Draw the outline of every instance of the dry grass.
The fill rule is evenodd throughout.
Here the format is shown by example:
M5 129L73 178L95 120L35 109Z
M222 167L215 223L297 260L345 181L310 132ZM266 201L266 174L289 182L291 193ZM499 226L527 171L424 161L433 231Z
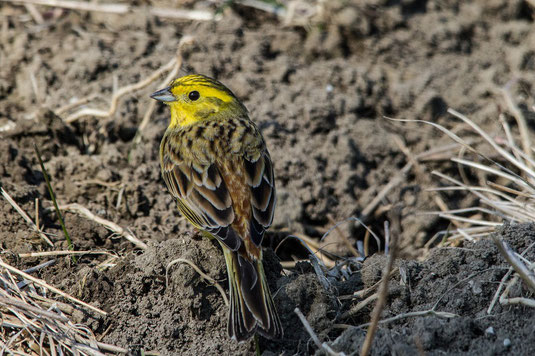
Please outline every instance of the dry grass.
M469 118L453 109L447 110L450 114L459 119L473 131L479 139L480 144L476 145L457 135L453 131L435 123L418 121L434 126L462 146L459 156L450 158L459 166L459 179L434 170L432 174L447 182L448 186L432 189L443 191L460 191L476 196L476 205L467 208L434 212L438 215L451 221L456 229L440 232L445 238L444 245L456 245L463 240L472 241L487 237L505 222L513 224L528 223L535 223L535 177L533 153L535 149L532 145L525 118L512 99L507 87L501 92L510 111L516 122L519 139L515 139L514 133L502 113L499 117L503 132L491 135ZM501 254L511 267L504 276L487 311L489 315L498 300L502 305L519 304L530 307L535 307L535 300L523 297L509 297L511 288L522 281L529 291L535 292L535 263L526 259L523 255L535 245L535 242L520 254L514 251L496 234L492 234L492 239ZM475 183L470 182L466 170L470 170L478 178ZM497 158L491 159L482 152L490 152ZM414 122L415 120L401 120Z
M146 12L154 16L178 20L197 21L206 21L213 20L217 18L212 12L206 11L193 10L173 8L145 7L138 7L120 3L108 3L102 4L86 1L60 0L2 0L9 3L25 5L25 6L37 23L43 22L41 14L37 11L36 6L41 6L56 7L78 11L99 12L118 15L123 15L131 13L137 13Z
M483 237L494 231L496 227L501 225L504 220L513 223L520 223L535 222L535 188L532 184L535 180L535 172L531 169L533 161L530 155L519 149L506 122L502 120L505 135L507 139L494 138L465 116L455 111L450 109L450 113L469 125L500 157L500 162L489 159L474 147L468 145L464 146L476 155L473 159L452 158L452 161L466 168L475 170L482 177L477 184L471 184L465 179L459 180L438 172L432 173L452 185L440 188L442 190L457 190L469 192L478 198L478 205L464 209L447 211L439 214L443 217L465 223L465 227L454 230L448 239L452 240L463 238L471 240ZM440 128L459 143L464 141L448 130ZM530 142L523 144L530 148ZM476 161L476 157L480 159L480 163Z
M528 261L524 256L525 253L535 245L534 242L520 254L519 254L512 250L510 246L495 234L492 237L500 252L505 259L511 266L509 270L505 275L502 280L486 313L490 314L499 296L499 300L500 304L504 305L519 304L530 307L535 308L535 299L533 299L522 297L509 297L509 294L512 287L522 280L531 292L531 293L535 292L535 262ZM513 271L516 272L512 280L510 277ZM505 285L505 290L502 289Z
M47 294L57 292L54 288L35 278L28 279L28 273L49 265L51 263L45 263L32 269L32 271L21 271L9 265L0 259L0 316L0 354L25 355L53 355L70 354L87 355L126 354L128 350L100 342L95 337L88 327L73 322L73 316L93 311L78 303L84 309L81 309L74 304L60 302L50 298ZM63 297L69 297L64 292Z
M461 155L450 158L458 165L460 178L456 178L434 170L432 174L438 177L448 185L430 190L434 191L464 191L476 197L477 201L476 205L461 209L454 209L436 212L431 212L451 221L455 228L451 230L441 232L437 237L445 237L443 242L447 245L457 245L460 239L472 241L487 236L505 221L512 223L522 223L535 222L535 172L531 167L535 166L531 152L527 152L527 147L532 147L527 134L522 135L521 150L511 133L511 129L505 120L501 118L503 133L492 135L486 132L472 120L453 109L448 109L449 113L463 122L480 138L476 141L462 138L449 129L435 123L416 120L399 120L410 122L420 122L434 126L462 146ZM471 170L478 179L475 183L467 178L466 170ZM490 149L498 159L492 159L485 155L484 151ZM522 120L522 116L516 120ZM473 142L479 142L478 146Z

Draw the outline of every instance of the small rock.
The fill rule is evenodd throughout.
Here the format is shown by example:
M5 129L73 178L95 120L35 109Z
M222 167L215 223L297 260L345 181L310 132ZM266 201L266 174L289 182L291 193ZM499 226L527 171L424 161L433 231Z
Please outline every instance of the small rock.
M504 347L508 348L509 347L511 346L511 340L509 338L505 338L507 339L504 339L503 343Z
M482 293L483 290L481 284L479 283L474 283L472 286L472 291L474 295L478 295Z
M112 179L113 174L110 169L106 168L102 168L101 170L100 168L96 175L96 178L102 181L107 182Z
M485 330L485 333L489 335L494 335L495 333L495 332L492 326L491 326L489 327Z

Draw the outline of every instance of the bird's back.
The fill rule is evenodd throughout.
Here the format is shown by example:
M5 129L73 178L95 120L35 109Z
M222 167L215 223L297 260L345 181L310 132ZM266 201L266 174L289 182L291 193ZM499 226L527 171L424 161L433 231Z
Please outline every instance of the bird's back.
M235 218L231 225L245 243L246 252L258 258L260 253L259 246L250 243L250 236L252 213L251 201L253 200L251 187L247 182L246 162L257 162L267 151L264 141L259 130L249 118L245 116L228 118L221 120L206 120L184 127L169 128L166 132L160 146L160 155L162 171L170 170L172 165L191 167L192 181L194 181L196 173L200 173L208 166L214 165L224 182L230 196ZM202 229L198 222L191 219L186 206L179 204L180 210L193 224ZM170 183L166 181L168 188L172 189Z

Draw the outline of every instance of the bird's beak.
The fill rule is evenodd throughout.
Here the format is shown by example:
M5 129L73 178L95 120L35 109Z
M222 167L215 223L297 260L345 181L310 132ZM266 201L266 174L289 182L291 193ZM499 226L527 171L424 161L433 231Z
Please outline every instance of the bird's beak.
M170 89L172 88L168 87L157 91L150 95L150 97L156 100L164 102L171 102L176 101L176 99L172 93Z

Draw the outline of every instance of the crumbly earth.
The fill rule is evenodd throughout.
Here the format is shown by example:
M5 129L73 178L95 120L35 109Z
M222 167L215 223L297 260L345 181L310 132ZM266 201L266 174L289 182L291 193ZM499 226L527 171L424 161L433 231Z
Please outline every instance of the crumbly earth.
M56 258L56 264L40 271L36 276L110 313L105 319L92 314L79 318L104 342L127 348L134 354L156 350L160 355L237 354L254 353L254 342L236 344L226 337L227 306L217 288L202 279L188 264L176 263L166 271L168 263L178 258L191 260L226 289L226 274L223 257L216 243L200 238L179 214L160 177L157 152L168 119L168 109L158 104L137 145L133 140L160 80L119 100L116 113L106 119L87 116L66 124L64 120L77 109L62 112L57 109L91 95L96 95L84 106L106 110L114 89L144 79L172 59L183 36L193 36L194 43L184 47L181 74L197 72L218 78L241 98L265 136L275 166L279 206L265 246L276 246L288 234L301 233L319 240L334 223L360 216L380 237L392 205L400 206L401 259L398 266L407 276L403 284L394 276L384 317L433 308L459 315L451 320L430 316L401 319L379 327L372 354L506 354L528 354L535 346L532 309L516 305L501 306L498 302L490 316L485 314L507 266L491 242L464 243L460 248L422 248L449 222L420 212L435 211L438 193L451 210L477 203L472 197L458 193L428 192L440 182L429 174L433 169L456 175L458 167L449 161L451 153L434 155L408 171L367 217L362 212L384 187L398 175L414 155L452 143L440 131L421 123L394 122L384 117L438 122L462 135L470 131L446 112L448 106L466 114L492 134L502 128L497 116L506 108L500 88L508 88L533 128L533 85L535 78L533 8L523 0L461 1L329 1L324 18L287 26L269 14L236 4L222 7L219 22L182 21L156 18L141 12L121 16L37 7L45 22L38 25L23 6L0 3L0 186L35 220L36 198L40 222L55 244L53 248L44 244L7 202L0 203L0 245L3 259L20 268L32 267L48 258L18 258L19 253L67 249L33 146L39 147L59 203L77 203L129 230L150 247L144 252L100 225L70 212L64 218L77 250L108 250L119 257L103 265L108 256L86 255L74 263L68 258ZM351 266L355 272L342 278L328 277L331 285L323 287L310 264L303 262L282 271L278 259L307 258L305 251L287 242L274 253L266 251L266 269L286 333L284 340L260 340L260 348L265 355L319 353L293 310L298 306L322 342L328 340L334 349L348 353L359 349L366 330L352 327L369 322L370 307L342 319L361 299L342 298L377 282L385 258L375 257ZM350 220L321 240L324 248L340 256L349 256L342 234L352 243L364 239L365 230ZM535 240L534 226L506 227L498 232L519 252ZM202 2L178 1L135 1L138 6L209 6ZM527 296L527 291L517 287L513 294Z
M423 262L403 260L399 264L399 270L404 277L394 277L390 283L388 303L383 314L383 319L400 316L410 312L432 311L457 314L452 318L441 318L433 315L401 318L379 327L372 349L372 355L400 354L405 355L421 354L432 355L454 354L459 355L530 355L535 345L531 337L535 331L535 326L532 321L535 316L535 309L516 305L502 305L498 302L488 311L500 283L510 266L505 263L497 248L491 240L484 240L459 248L438 248ZM526 251L525 256L529 261L534 259L535 224L513 226L507 225L500 228L496 233L518 253ZM359 348L364 342L366 328L350 327L329 344L334 350L348 353ZM533 293L516 283L511 289L510 297L528 296ZM364 262L362 273L366 276L366 269L384 265L385 259L371 259ZM355 315L350 325L360 325L370 310L366 310ZM369 277L366 286L379 280Z

